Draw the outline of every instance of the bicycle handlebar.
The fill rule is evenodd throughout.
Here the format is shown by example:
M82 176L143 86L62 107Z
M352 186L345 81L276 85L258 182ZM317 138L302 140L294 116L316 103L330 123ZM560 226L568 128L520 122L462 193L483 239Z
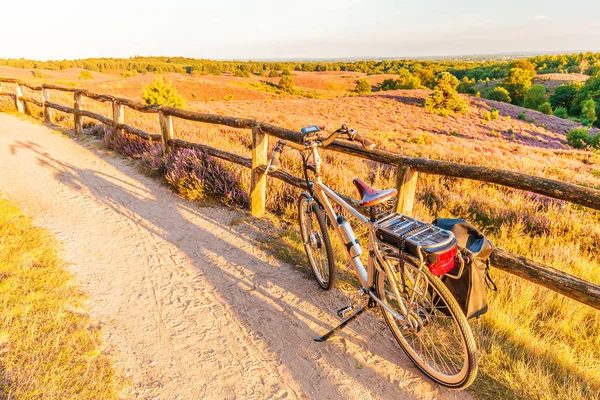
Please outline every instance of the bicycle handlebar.
M347 134L349 140L358 142L367 150L372 150L375 146L375 144L362 136L355 130L343 124L340 128L335 131L323 140L316 140L317 146L322 147L327 147L342 134ZM306 142L302 144L289 141L280 140L274 148L272 154L271 158L264 173L267 174L269 170L275 170L279 168L280 164L280 157L284 147L288 146L301 152L311 148Z
M347 134L349 140L354 141L358 141L364 148L368 150L372 150L375 146L375 144L362 136L355 130L351 128L348 128L344 123L341 127L324 140L322 142L322 146L326 147L330 144L341 134Z

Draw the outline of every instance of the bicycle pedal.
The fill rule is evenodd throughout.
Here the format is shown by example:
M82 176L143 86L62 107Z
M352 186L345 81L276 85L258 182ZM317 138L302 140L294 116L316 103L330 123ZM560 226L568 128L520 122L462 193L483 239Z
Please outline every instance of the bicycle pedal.
M345 307L337 311L337 315L341 318L344 318L351 314L355 308L354 304L349 306Z

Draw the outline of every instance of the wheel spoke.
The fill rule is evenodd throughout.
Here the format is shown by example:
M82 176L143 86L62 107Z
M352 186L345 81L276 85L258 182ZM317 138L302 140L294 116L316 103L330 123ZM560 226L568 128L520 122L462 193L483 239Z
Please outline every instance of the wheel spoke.
M410 325L404 325L382 306L382 311L399 344L404 348L411 359L428 375L443 384L453 387L462 387L471 383L475 376L474 359L474 342L464 316L453 298L449 299L445 296L451 296L440 280L413 267L405 267L405 287L392 288L393 280L388 280L385 273L379 272L377 284L380 297L392 310L399 312L398 300L406 303ZM399 286L402 281L399 272L394 272L395 279ZM396 299L395 292L399 292L403 299ZM463 324L459 324L457 318L462 318ZM451 307L448 302L454 302ZM467 340L471 341L469 346Z
M322 211L318 209L318 205L306 195L301 195L299 202L299 214L302 237L306 253L316 279L320 286L325 289L329 289L331 285L333 265L333 258L330 246L328 234L323 228L326 227L326 222L325 217Z

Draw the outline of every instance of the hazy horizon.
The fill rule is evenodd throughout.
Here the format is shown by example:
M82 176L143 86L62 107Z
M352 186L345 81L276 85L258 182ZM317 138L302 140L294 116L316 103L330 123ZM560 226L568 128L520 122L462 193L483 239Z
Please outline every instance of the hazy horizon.
M14 36L16 40L5 40L0 50L0 58L22 58L46 60L111 57L124 58L140 55L158 55L225 60L290 60L457 57L525 53L570 53L584 51L600 51L600 4L592 1L571 1L568 6L554 1L523 2L508 0L500 4L489 4L468 0L458 0L449 5L445 1L436 0L423 4L403 4L390 0L306 0L301 3L281 4L274 0L258 0L252 3L236 0L227 3L181 0L167 5L156 0L104 1L101 6L86 10L84 5L74 0L42 1L34 0L26 3L10 3L2 6L7 17L0 26L0 32L6 39Z

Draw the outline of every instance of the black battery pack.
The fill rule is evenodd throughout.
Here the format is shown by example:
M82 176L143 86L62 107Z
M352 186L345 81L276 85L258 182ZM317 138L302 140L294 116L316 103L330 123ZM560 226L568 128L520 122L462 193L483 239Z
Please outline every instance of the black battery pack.
M445 253L449 250L456 246L456 240L451 232L432 225L398 213L394 213L376 222L376 236L379 241L391 246L398 248L403 240L405 241L405 251L413 256L426 258L428 262L435 263L437 259L436 255ZM419 255L418 249L426 253Z

